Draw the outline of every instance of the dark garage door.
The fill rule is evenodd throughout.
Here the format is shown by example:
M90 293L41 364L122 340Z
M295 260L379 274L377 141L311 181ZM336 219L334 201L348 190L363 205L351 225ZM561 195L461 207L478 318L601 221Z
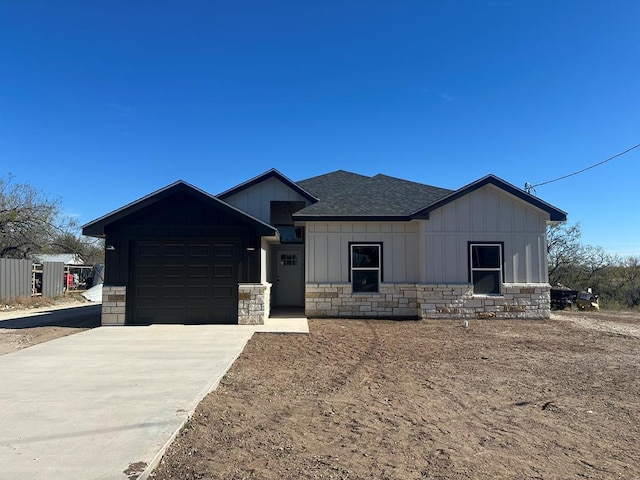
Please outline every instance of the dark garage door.
M238 269L240 250L237 242L226 239L217 241L136 241L133 250L132 293L129 297L132 303L129 323L134 324L169 323L188 324L217 323L237 323L237 295Z

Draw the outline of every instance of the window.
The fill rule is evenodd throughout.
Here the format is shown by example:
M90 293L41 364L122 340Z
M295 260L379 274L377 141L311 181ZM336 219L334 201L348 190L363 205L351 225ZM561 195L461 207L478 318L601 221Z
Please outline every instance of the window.
M501 285L503 281L503 243L473 243L469 242L470 270L470 280L473 285L474 294L497 295L501 294Z
M294 266L298 264L298 258L296 254L281 254L280 257L280 264L283 266Z
M382 280L382 243L349 243L350 255L350 279L352 283L352 291L356 293L361 292L375 293L379 292L379 285Z

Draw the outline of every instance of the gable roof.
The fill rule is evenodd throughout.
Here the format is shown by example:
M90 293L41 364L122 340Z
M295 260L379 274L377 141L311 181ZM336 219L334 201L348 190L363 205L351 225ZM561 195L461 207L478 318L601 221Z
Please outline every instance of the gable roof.
M567 217L566 213L494 175L490 174L455 191L414 182L380 174L370 177L342 170L296 182L303 188L318 197L319 201L292 215L297 220L406 220L428 218L430 212L478 189L490 184L548 213L551 221L565 221Z
M239 219L253 226L257 229L259 235L264 236L276 235L276 229L256 218L228 204L214 196L182 180L179 180L174 183L149 194L116 210L82 226L82 234L89 236L100 237L104 236L106 226L121 220L177 193L184 192L231 216Z
M274 168L273 168L265 172L238 185L217 195L217 198L224 200L229 197L255 185L270 178L276 178L297 193L311 202L314 203L319 200L309 192Z
M370 177L342 170L296 182L302 187L318 198L318 202L299 211L292 216L297 220L361 219L363 218L381 220L397 220L406 218L415 211L451 193L451 190L440 188L380 174Z
M513 185L492 174L486 176L461 188L442 198L412 213L412 218L428 218L430 212L478 189L490 184L495 186L540 209L550 214L550 220L555 222L567 220L567 213Z

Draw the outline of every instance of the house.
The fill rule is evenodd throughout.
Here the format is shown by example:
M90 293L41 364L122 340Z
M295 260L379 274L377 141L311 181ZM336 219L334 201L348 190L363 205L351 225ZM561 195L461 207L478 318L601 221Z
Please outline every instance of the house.
M428 318L484 318L493 317L548 318L550 309L546 243L546 225L566 220L566 213L491 174L454 191L383 175L366 176L342 170L295 182L273 169L215 196L180 180L83 226L83 234L106 240L106 271L102 321L103 325L166 323L264 323L272 307L304 307L307 317Z

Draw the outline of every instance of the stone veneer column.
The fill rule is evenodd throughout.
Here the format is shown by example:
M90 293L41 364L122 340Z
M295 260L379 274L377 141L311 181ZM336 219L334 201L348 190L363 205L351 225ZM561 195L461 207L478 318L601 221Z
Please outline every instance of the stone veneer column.
M101 325L105 326L110 325L125 325L126 299L126 286L103 285L102 296L103 301L102 306Z
M238 324L243 325L263 325L270 314L270 299L271 283L254 283L250 284L238 284Z

